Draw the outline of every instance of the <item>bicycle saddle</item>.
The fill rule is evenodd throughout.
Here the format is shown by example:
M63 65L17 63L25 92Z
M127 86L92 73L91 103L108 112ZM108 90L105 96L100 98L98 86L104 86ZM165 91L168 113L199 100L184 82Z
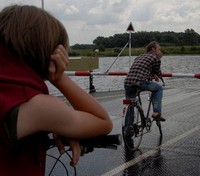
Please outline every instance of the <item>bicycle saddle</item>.
M141 88L138 84L134 84L130 86L132 87L130 88L137 89L141 89Z
M139 85L135 84L131 86L132 89L135 93L136 91L136 95L137 94L141 92L141 87Z

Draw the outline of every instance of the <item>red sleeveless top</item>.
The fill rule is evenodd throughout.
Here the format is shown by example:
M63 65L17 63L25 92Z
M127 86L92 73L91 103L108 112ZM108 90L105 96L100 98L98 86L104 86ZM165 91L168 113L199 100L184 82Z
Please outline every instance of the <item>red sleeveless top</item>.
M0 45L0 175L5 176L43 176L45 167L45 142L44 140L46 135L40 134L34 134L16 142L16 144L10 144L7 138L4 126L5 122L6 114L13 108L27 101L37 94L48 94L48 90L46 85L44 81L27 65L18 57L16 57L8 52L4 47Z

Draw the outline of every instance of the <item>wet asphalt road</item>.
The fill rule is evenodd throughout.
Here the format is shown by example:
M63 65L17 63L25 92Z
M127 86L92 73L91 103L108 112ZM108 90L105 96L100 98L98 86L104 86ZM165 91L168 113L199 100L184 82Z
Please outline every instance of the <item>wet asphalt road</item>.
M167 119L166 122L162 122L162 127L163 137L161 141L160 136L157 126L153 123L150 133L144 135L143 139L138 151L132 152L126 150L123 143L119 146L117 150L107 149L95 149L92 153L86 154L81 158L75 170L68 165L69 161L68 156L63 156L62 159L68 170L68 175L87 176L101 176L99 175L109 176L113 175L118 176L199 176L200 174L200 96L199 86L193 87L189 86L187 88L181 87L167 87L164 89L163 106L163 116ZM93 93L91 94L99 100L109 113L112 119L114 126L111 134L121 134L121 119L123 106L122 101L124 97L123 91L114 91L110 92ZM61 162L56 167L52 174L54 176L63 176L67 174ZM47 175L54 162L52 158L47 156ZM48 153L56 155L57 151L53 149ZM147 94L144 92L144 100L147 104Z

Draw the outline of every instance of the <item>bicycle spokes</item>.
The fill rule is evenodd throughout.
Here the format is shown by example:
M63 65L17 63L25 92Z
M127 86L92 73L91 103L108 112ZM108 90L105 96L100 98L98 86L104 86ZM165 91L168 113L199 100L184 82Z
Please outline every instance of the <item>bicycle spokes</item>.
M142 122L141 121L141 115L139 111L138 112L138 108L130 105L131 106L128 106L126 111L123 113L126 113L122 116L126 117L123 119L122 128L123 137L125 145L128 149L133 151L138 149L139 146L141 142L143 134L143 131L144 127ZM126 120L126 118L129 118L129 121ZM127 123L128 122L130 123Z

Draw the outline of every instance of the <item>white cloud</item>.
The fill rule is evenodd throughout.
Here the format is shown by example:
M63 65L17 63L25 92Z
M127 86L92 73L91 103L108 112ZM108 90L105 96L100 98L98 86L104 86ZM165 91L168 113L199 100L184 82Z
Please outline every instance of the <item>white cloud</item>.
M104 36L106 37L111 36L117 33L124 33L131 21L136 31L168 31L183 32L186 28L193 29L200 34L200 5L199 0L160 0L66 0L44 0L44 8L55 16L65 25L70 37L70 44L81 43L91 43L97 36ZM14 3L29 4L39 6L41 7L41 0L0 0L0 9L7 5Z
M79 9L73 5L72 4L69 8L65 9L64 14L68 15L72 15L75 14L79 12Z

